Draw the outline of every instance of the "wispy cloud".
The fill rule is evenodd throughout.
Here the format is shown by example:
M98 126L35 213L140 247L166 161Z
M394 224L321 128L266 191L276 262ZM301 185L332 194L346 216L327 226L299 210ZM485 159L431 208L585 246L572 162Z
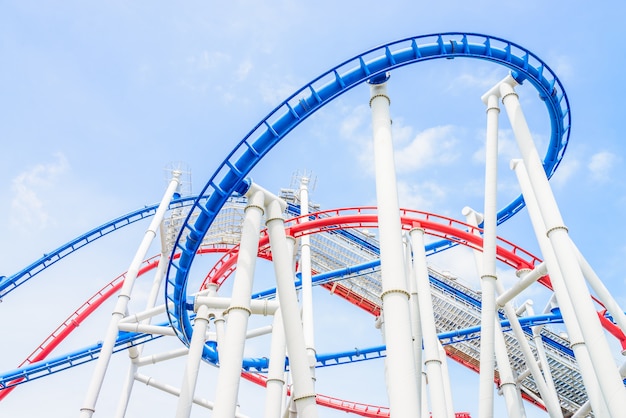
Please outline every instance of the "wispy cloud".
M448 87L448 91L463 91L469 87L477 87L485 90L485 92L498 83L503 78L502 73L499 68L493 67L489 69L482 69L478 72L465 72L455 77Z
M564 158L560 164L557 170L552 177L550 181L551 184L557 187L562 187L566 185L570 179L580 171L581 163L575 156L571 155L567 158Z
M508 129L500 129L498 132L498 154L499 158L509 162L511 159L520 158L520 154L517 146L515 140L512 130ZM473 153L472 157L475 162L484 164L486 159L485 141L486 133L483 129L481 133L482 146Z
M602 151L592 155L588 164L587 163L587 167L590 171L591 177L594 181L604 182L610 179L610 174L613 167L620 160L618 156L610 152L606 151Z
M445 189L439 184L433 181L415 182L410 183L403 181L398 181L397 185L398 189L398 199L401 207L408 208L414 208L420 210L429 211L436 207L434 203L445 199L446 195Z
M439 126L427 129L417 134L409 144L397 150L395 155L396 163L399 172L410 172L434 165L446 165L451 163L458 159L459 153L457 150L458 141L455 132L455 128L450 125L445 126Z
M252 70L253 70L254 66L251 60L247 59L240 63L236 72L236 77L238 81L242 81L246 79Z
M65 156L61 153L54 154L56 160L52 162L39 164L17 175L12 181L12 185L13 197L11 201L11 207L10 222L11 226L16 227L43 229L50 225L52 220L47 210L44 195L56 186L60 176L69 169L69 164Z

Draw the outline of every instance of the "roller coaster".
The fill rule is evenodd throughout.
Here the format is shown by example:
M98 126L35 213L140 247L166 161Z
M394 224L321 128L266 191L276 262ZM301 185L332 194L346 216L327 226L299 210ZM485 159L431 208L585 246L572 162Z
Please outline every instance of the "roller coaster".
M565 154L570 135L571 114L565 89L550 67L525 48L500 38L472 33L439 33L408 38L366 51L334 67L291 95L248 132L221 164L198 195L181 196L181 172L175 169L160 203L141 208L106 223L68 242L12 275L0 278L0 298L16 297L10 293L60 261L68 262L75 252L136 222L151 220L127 272L109 282L74 312L15 369L0 373L0 402L19 386L80 365L95 361L93 374L79 412L81 418L93 417L112 353L128 351L129 371L119 402L117 416L124 417L137 381L177 398L177 409L168 414L188 418L194 408L207 408L214 417L261 416L259 411L239 411L238 400L242 379L266 388L265 416L317 417L325 407L365 417L453 416L453 386L446 366L449 358L479 373L479 417L493 416L494 384L503 395L509 417L525 417L524 402L540 407L549 417L618 416L626 410L625 365L615 364L614 345L626 350L626 316L568 235L548 182ZM505 67L510 73L481 97L487 108L487 147L484 210L463 209L464 221L398 206L387 86L394 69L430 60L457 58L479 59ZM254 168L288 134L318 110L347 91L365 85L370 89L378 206L325 209L309 202L308 176L302 176L297 187L274 194L249 178ZM382 335L383 345L323 354L315 349L313 287L322 289L372 315ZM377 360L384 361L388 406L380 406L323 395L316 391L316 369ZM504 105L521 153L511 165L524 193L500 210L496 208L497 152L499 101ZM118 297L103 341L53 358L53 350L113 295ZM523 115L515 88L524 82L534 86L550 117L550 141L545 155L540 158ZM475 291L451 275L427 263L427 256L466 246L474 255L482 289ZM496 228L526 207L543 256L537 256L496 235ZM171 358L185 358L180 387L174 387L139 372L143 365L156 363L166 368ZM531 304L514 307L511 300L532 285L542 286L554 296L541 314L535 314ZM136 278L153 271L155 280L144 310L131 313L129 306ZM197 396L198 372L203 364L219 367L214 402ZM267 260L273 267L275 286L253 293L257 260ZM248 341L261 334L271 338L268 354L261 357L243 353ZM161 338L178 341L179 349L143 357L143 349ZM515 271L520 281L505 290L496 271L496 262ZM210 253L215 261L208 273L197 267L196 257ZM158 235L162 254L147 258L149 246ZM253 330L248 326L261 316L270 322ZM566 328L568 336L559 335L550 328L557 323ZM469 413L455 412L458 418L469 417Z

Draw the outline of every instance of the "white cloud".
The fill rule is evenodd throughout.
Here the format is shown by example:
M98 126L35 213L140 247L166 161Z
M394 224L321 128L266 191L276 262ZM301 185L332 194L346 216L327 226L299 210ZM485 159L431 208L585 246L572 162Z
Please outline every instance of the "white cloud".
M571 57L564 55L556 55L552 54L549 58L550 65L555 74L556 73L561 81L571 78L574 74L575 65L573 65L571 61Z
M408 183L404 181L398 181L397 184L398 192L398 196L400 207L407 208L412 208L417 210L428 211L433 210L435 202L445 199L446 193L443 187L435 182L427 181L419 183L415 182Z
M196 92L204 92L209 89L213 81L210 73L222 74L230 72L226 67L231 63L232 59L230 55L220 51L210 51L204 50L197 54L187 57L184 68L181 72L182 76L180 84L189 90Z
M458 141L455 135L455 128L449 124L445 126L439 126L427 129L417 134L411 142L406 146L397 150L395 156L396 166L399 172L409 172L421 169L425 167L436 165L445 165L455 161L459 156L457 149Z
M300 86L290 77L285 77L284 79L274 78L272 74L272 78L266 80L260 85L259 90L263 102L275 107L296 91Z
M572 157L563 159L550 181L554 185L558 187L562 187L580 170L581 162L577 158Z
M603 151L593 155L590 160L587 166L591 174L592 179L598 181L603 182L609 180L612 167L619 161L619 157L614 154L607 151Z
M520 158L520 155L512 130L508 129L500 129L498 133L498 156L506 161L510 161L511 159ZM482 146L474 152L472 156L473 160L479 163L485 164L486 149L485 151L486 132L482 130Z
M353 108L346 117L344 117L341 123L339 131L342 138L352 141L356 141L361 142L363 135L362 133L366 131L367 126L370 122L371 118L368 106L363 105ZM371 132L369 131L371 137Z
M210 51L204 50L198 55L189 57L187 61L193 72L203 72L212 70L217 69L221 66L225 65L231 61L230 55L220 51Z
M482 88L486 92L500 81L502 80L502 73L499 68L493 67L488 70L484 69L476 73L465 72L455 77L448 87L447 91L463 91L470 87L477 87Z
M55 187L60 176L69 169L69 164L65 156L61 153L55 153L56 161L49 163L39 164L26 171L19 174L12 180L12 185L13 197L11 201L11 205L10 224L14 227L24 227L40 229L46 228L52 221L46 207L44 195Z
M238 68L236 72L237 80L241 81L245 80L254 67L251 61L250 60L246 60L241 63L240 63Z

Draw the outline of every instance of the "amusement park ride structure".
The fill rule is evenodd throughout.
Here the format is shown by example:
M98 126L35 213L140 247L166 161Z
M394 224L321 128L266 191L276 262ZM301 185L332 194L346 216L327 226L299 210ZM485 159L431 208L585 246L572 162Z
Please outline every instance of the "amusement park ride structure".
M113 352L127 349L130 364L116 416L124 417L137 381L178 398L175 417L189 417L194 405L212 410L211 417L262 415L238 409L241 379L265 386L265 417L323 417L320 405L366 417L454 417L453 390L447 364L448 357L479 373L478 417L494 417L494 381L502 393L509 417L525 417L524 401L536 404L551 417L576 416L620 417L626 409L625 364L616 365L609 335L626 349L626 315L571 240L548 181L561 162L569 139L570 115L568 99L559 80L544 62L520 46L496 37L465 33L445 33L408 38L367 51L337 66L293 94L253 128L220 165L198 196L180 196L181 171L174 170L161 202L120 217L69 242L19 272L0 281L0 297L4 297L37 274L91 242L141 219L153 218L126 273L112 281L75 312L16 369L0 376L0 400L18 385L95 359L95 368L79 413L81 418L97 415L97 403ZM484 206L480 212L466 206L463 221L399 206L387 84L394 69L423 61L460 57L485 60L507 67L511 73L481 97L487 111ZM377 206L321 210L309 202L309 176L302 176L297 189L274 194L250 179L249 173L287 134L323 106L351 88L369 85L373 135ZM380 346L337 353L319 353L315 347L313 286L320 286L375 316L384 343ZM316 368L384 358L388 408L327 397L316 392ZM497 211L498 123L502 102L519 148L519 159L510 162L524 195ZM49 360L52 350L113 294L118 297L102 343ZM551 122L550 142L543 160L538 154L515 89L524 81L532 85L545 103ZM477 293L427 263L427 256L464 245L474 252L481 289ZM496 227L526 207L541 251L540 258L497 236ZM180 387L172 387L139 371L145 364L165 364L173 358L185 358ZM515 308L511 300L536 282L554 293L543 313L535 314L531 302ZM155 269L154 282L144 311L129 310L136 278ZM204 363L219 367L213 402L197 396L198 372ZM252 293L258 258L272 261L276 288ZM189 286L190 277L200 274L191 267L198 254L222 253L198 289ZM261 335L272 335L267 356L247 357L244 350L249 339ZM144 357L144 344L161 337L178 340L180 348ZM498 278L497 262L516 270L519 282L507 289ZM146 259L150 244L160 237L162 254ZM546 325L564 323L568 338L553 333ZM251 330L252 317L268 317L271 323Z

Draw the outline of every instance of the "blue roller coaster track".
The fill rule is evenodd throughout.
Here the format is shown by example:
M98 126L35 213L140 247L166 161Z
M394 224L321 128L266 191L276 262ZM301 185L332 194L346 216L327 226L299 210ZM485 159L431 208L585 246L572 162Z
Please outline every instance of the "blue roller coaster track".
M202 240L218 213L231 195L244 193L247 187L246 176L285 136L310 116L334 99L360 84L383 77L390 71L405 66L434 59L471 58L488 61L507 67L518 83L528 82L535 88L546 105L551 124L550 142L542 164L547 175L551 177L561 161L569 140L571 117L568 100L562 85L553 71L535 55L521 46L500 38L474 33L449 32L411 37L377 47L356 56L334 67L295 92L273 110L246 135L220 165L200 193L207 200L195 201L178 236L173 252L181 251L181 256L177 262L172 259L168 267L165 289L166 300L174 307L168 310L168 318L183 343L189 345L193 331L189 316L192 305L187 296L187 284L189 271ZM523 197L519 197L498 212L498 223L504 222L524 207ZM440 246L449 246L449 242L441 241Z

